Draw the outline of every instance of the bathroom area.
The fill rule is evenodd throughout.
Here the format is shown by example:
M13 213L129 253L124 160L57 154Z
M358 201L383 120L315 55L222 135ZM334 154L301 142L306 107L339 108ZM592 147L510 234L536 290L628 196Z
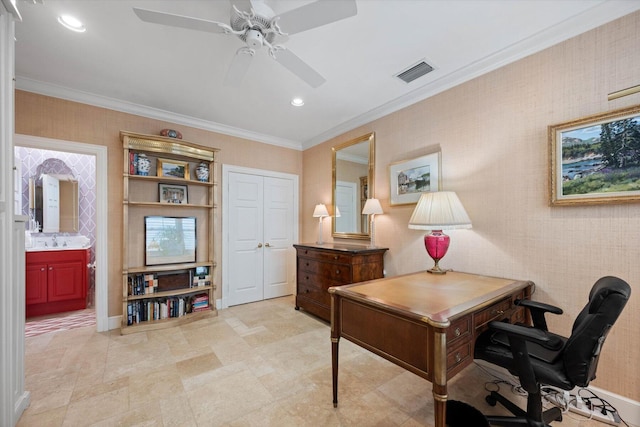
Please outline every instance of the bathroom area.
M96 156L15 145L15 154L17 169L16 198L21 214L28 218L25 234L25 272L27 337L36 324L46 324L47 332L58 323L68 322L71 317L86 324L88 318L95 323L95 256L96 222Z

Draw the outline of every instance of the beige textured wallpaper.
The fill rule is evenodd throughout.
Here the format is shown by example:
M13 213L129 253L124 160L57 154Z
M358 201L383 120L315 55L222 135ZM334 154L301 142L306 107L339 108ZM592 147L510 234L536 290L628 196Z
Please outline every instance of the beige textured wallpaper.
M549 319L550 328L568 336L574 318L586 302L590 288L597 279L606 275L617 275L629 282L633 289L632 298L610 334L601 357L597 380L591 384L640 402L640 257L640 204L564 207L550 207L548 184L549 164L547 126L586 116L639 104L639 93L609 103L607 93L640 84L640 13L635 13L380 119L305 151L303 159L304 182L302 200L303 241L314 241L318 224L310 217L314 203L331 203L331 147L372 131L376 133L376 195L381 201L386 214L376 216L376 239L379 246L390 247L384 259L387 276L422 270L433 265L422 244L422 232L406 228L413 206L389 206L389 163L425 155L434 146L441 146L443 189L456 191L473 221L473 229L451 231L452 242L450 251L440 263L441 267L487 275L532 280L537 284L535 299L561 306L566 314Z

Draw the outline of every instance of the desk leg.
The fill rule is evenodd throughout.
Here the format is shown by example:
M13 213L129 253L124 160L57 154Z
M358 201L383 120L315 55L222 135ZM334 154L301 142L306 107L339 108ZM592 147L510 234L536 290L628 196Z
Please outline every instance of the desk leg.
M339 298L330 288L331 302L331 328L332 362L332 376L333 398L333 405L336 409L338 402L337 398L338 390L338 357L340 334L340 317L338 308L337 308L340 302Z
M337 398L338 388L338 357L339 341L339 337L331 337L332 347L332 374L333 396L333 404L334 408L337 407L338 402Z
M434 405L435 427L445 427L446 423L446 419L447 385L447 366L446 343L446 335L444 330L440 329L436 329L434 335L434 374L433 391Z

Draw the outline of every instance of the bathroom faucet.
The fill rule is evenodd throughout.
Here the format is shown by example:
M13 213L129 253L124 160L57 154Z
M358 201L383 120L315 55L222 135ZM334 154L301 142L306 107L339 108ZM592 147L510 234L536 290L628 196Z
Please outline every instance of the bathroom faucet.
M58 243L56 237L56 235L53 235L52 238L52 247L58 247Z

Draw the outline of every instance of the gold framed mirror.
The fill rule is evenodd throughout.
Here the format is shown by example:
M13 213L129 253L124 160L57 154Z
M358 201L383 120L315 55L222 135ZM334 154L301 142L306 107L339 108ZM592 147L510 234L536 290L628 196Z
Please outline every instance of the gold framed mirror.
M332 236L336 238L370 240L370 233L367 216L361 214L366 199L375 197L374 187L375 155L375 133L370 133L331 148L333 153L332 168L332 201L333 207Z

